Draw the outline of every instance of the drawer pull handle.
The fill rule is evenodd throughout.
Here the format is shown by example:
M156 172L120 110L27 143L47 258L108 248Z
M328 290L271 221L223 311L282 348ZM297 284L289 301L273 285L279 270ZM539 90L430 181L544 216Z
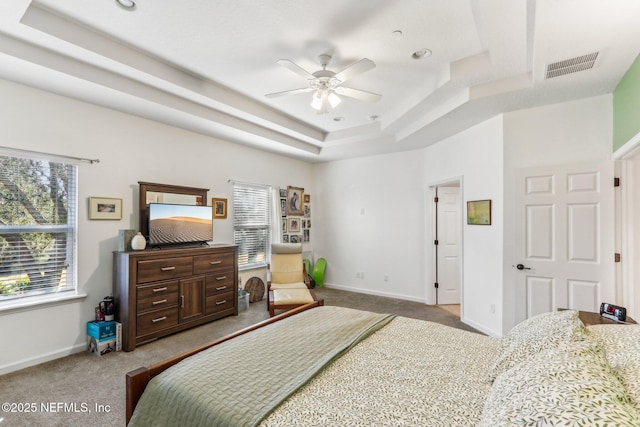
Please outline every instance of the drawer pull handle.
M163 267L162 266L161 271L170 271L175 270L176 267L174 266L170 267Z
M222 287L217 287L216 290L219 291L223 290L227 288L227 286L220 286Z
M216 277L216 280L221 281L219 280L223 280L227 278L227 276L222 276L220 277Z
M185 298L184 295L181 295L181 308L184 308L184 302Z
M223 262L219 260L217 261L212 261L211 260L210 265L215 265L220 264Z
M167 302L167 300L165 299L162 300L154 301L153 300L152 305L162 304Z
M153 319L152 318L152 322L155 323L168 319L166 318L168 317L164 316L159 318Z
M225 300L220 301L216 302L216 305L221 305L226 303L227 301Z
M156 288L152 289L153 292L157 292L166 291L167 289L167 287L159 287L161 288Z

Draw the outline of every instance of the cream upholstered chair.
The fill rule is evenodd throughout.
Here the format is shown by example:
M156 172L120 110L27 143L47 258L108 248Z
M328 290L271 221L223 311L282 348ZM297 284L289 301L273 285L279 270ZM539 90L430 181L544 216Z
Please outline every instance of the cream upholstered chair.
M302 254L302 244L271 244L271 262L268 266L267 277L268 303L268 308L271 316L275 315L275 310L282 309L291 309L306 304L318 301L316 295L310 288L310 281L303 263Z

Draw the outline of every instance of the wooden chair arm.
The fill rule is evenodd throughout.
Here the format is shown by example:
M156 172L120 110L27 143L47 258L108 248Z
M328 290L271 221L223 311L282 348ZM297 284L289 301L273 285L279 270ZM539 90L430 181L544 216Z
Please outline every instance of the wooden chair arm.
M267 266L266 281L267 279L267 293L269 292L271 285L271 278L270 263L268 263Z
M306 271L306 267L303 262L303 272L304 282L308 289L311 289L310 278L309 280L309 275Z

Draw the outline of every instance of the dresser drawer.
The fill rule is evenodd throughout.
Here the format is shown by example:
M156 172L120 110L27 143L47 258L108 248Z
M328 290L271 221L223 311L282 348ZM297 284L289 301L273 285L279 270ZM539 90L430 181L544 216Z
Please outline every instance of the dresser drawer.
M211 314L228 309L232 309L234 306L234 295L236 299L237 297L233 291L228 293L206 297L206 315Z
M207 297L224 293L230 292L235 290L234 285L234 270L229 270L214 274L210 274L206 275L205 290L206 288L205 294Z
M137 311L139 314L144 312L177 305L178 303L179 289L179 285L178 281L171 281L139 286L137 288Z
M188 276L193 274L193 257L180 257L146 260L140 260L137 264L137 283L143 283Z
M143 314L137 316L137 336L142 336L163 330L170 327L178 325L178 307L176 307L159 310Z
M198 256L194 256L194 274L199 274L216 272L233 268L234 264L234 251L221 251L215 253Z

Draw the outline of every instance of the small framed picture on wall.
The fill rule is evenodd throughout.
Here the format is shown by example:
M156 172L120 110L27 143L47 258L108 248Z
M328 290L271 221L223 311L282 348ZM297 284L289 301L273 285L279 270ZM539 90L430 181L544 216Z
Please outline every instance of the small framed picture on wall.
M227 218L227 198L212 198L213 216L214 219L222 219Z
M89 200L89 220L122 220L122 199L118 198L90 197Z
M304 189L302 188L289 186L287 189L287 197L286 201L287 213L289 215L303 215L304 211L304 201L303 203Z
M467 201L467 224L472 225L491 225L491 200L480 200L476 201Z
M300 218L289 218L288 223L288 232L291 233L296 233L300 231L301 227L301 222Z

